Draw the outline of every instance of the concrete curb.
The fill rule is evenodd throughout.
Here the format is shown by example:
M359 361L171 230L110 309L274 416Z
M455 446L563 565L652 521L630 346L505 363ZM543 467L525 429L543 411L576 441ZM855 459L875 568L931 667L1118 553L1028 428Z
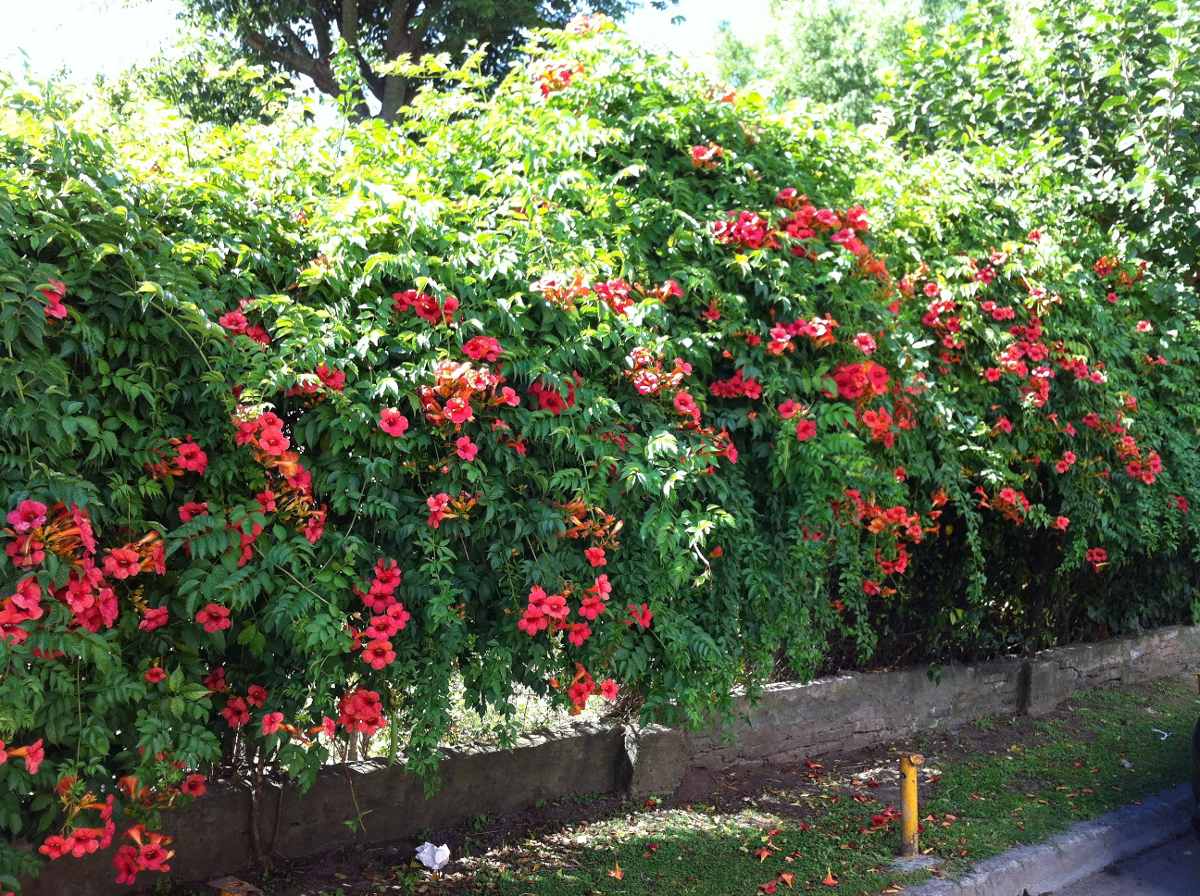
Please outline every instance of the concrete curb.
M401 766L367 761L323 768L309 791L269 786L261 805L259 836L282 858L291 859L386 842L423 839L482 814L497 816L518 812L540 801L593 793L643 795L674 793L689 767L718 770L744 763L783 762L902 741L917 732L952 729L985 716L1047 713L1082 689L1160 679L1200 669L1200 626L1173 626L1111 641L1054 648L1026 658L1006 657L975 665L945 665L935 679L926 667L835 675L807 683L769 684L755 703L738 697L736 716L729 724L684 730L652 726L636 732L597 724L574 724L565 732L531 732L508 751L485 747L447 751L440 766L442 788L432 797L421 780ZM175 838L171 877L176 881L205 880L251 864L250 801L246 791L213 782L205 799L164 816L164 831ZM38 880L25 885L25 896L119 896L130 891L114 883L110 852L99 852L80 859L49 863ZM366 830L345 823L366 813Z
M1016 848L979 864L967 875L956 880L937 880L906 891L907 896L1021 896L1026 891L1033 896L1055 891L1087 877L1114 863L1146 851L1181 835L1190 829L1193 801L1190 785L1180 786L1145 799L1141 803L1116 810L1092 821L1082 822L1041 844Z

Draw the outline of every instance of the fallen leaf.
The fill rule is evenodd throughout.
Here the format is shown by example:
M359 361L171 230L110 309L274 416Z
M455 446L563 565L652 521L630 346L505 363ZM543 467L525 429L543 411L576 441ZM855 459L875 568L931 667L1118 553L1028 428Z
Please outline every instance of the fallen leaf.
M759 892L766 894L773 894L777 892L777 883L774 881L770 881L759 885Z
M770 848L764 846L758 849L753 853L760 859L760 863L764 861L772 855Z
M619 864L620 863L615 863L615 867L607 872L609 876L617 880L622 880L624 876L624 873Z
M794 886L795 874L791 872L784 872L779 875L779 881L785 884L788 888L792 888Z
M827 876L820 882L826 886L833 887L838 886L838 879L833 876L831 870L827 868Z

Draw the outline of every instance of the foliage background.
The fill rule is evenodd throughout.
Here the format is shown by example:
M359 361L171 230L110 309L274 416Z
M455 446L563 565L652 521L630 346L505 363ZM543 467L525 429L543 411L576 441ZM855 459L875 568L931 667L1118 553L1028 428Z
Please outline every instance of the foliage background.
M893 79L911 34L920 28L933 29L958 13L962 4L941 0L883 0L867 3L850 0L772 0L771 13L778 26L759 43L739 39L729 22L723 24L717 50L719 76L735 88L760 90L777 108L796 101L825 105L833 116L858 124L870 121L885 81Z
M1187 13L1154 7L1180 27L1155 30L1146 58L1173 63L1168 106L1128 102L1136 128L1166 168L1150 177L1096 159L1113 137L1067 151L1054 122L1037 124L1029 147L999 130L1013 112L958 82L954 58L921 68L923 83L895 93L895 119L861 127L795 106L774 111L753 91L731 96L669 60L641 53L617 33L541 33L528 61L495 87L478 54L459 69L433 58L396 71L432 83L393 126L374 120L314 126L303 103L272 95L269 114L223 125L144 98L136 82L91 101L49 86L0 82L0 396L0 508L28 499L86 507L104 551L158 533L166 571L113 582L120 613L90 632L62 599L73 559L53 554L33 570L0 565L5 596L32 574L46 596L25 642L0 641L0 737L11 747L42 738L48 759L35 775L15 760L0 765L0 884L30 867L20 843L96 822L88 798L117 794L116 777L132 774L153 796L118 802L123 828L185 800L180 781L195 770L258 784L280 770L307 781L349 736L311 733L353 687L379 692L393 757L432 774L457 681L473 708L507 713L517 687L567 703L578 666L623 688L622 712L667 722L709 721L734 689L844 665L980 657L1189 618L1195 605L1197 461L1196 317L1185 252L1189 122L1172 111L1193 101ZM472 395L474 418L456 426L429 415L420 395L477 335L498 339L503 353L491 365L520 396L516 407ZM253 496L280 481L260 452L236 442L233 420L273 410L312 480L313 501L264 512ZM409 623L390 640L396 656L377 670L364 662L351 634L370 618L357 594L381 557L399 561ZM517 630L533 586L579 598L602 572L615 592L583 643ZM788 186L845 220L856 203L867 209L852 250L833 226L773 248L754 227L784 228L776 192ZM692 371L660 394L638 394L628 374L635 349ZM868 335L890 385L878 395L847 396L836 378L869 359L855 335ZM967 88L995 142L977 146L936 115ZM392 296L409 288L461 302L446 322L395 311ZM980 9L953 25L943 49L987 61ZM1053 377L1010 370L986 379L1016 343L1043 346ZM839 324L828 346L797 328L778 355L766 350L777 324L831 318ZM575 274L610 291L583 290L571 308L534 287L546 274ZM152 473L185 437L208 453L204 473ZM568 538L569 501L623 522L584 539ZM247 727L233 730L220 713L257 684L270 694ZM1122 434L1164 468L1144 483L1126 474ZM221 318L237 307L271 334L269 347L230 333ZM232 627L208 633L194 619L211 602L231 610ZM429 497L464 498L455 515L431 527ZM395 439L378 427L383 407L404 412L411 428ZM48 318L42 293L63 280L67 319ZM149 633L138 627L147 607L167 607L169 624ZM280 712L297 733L259 729L264 712ZM303 534L319 503L328 514L319 539ZM627 624L627 604L652 609L650 625ZM556 414L536 394L555 389L570 405ZM206 501L209 512L182 522L180 505ZM880 410L907 422L872 435ZM1053 380L1042 405L1028 391L1037 378ZM220 665L230 694L202 683ZM603 569L585 559L586 545L605 547ZM455 448L463 434L479 449L469 462ZM749 229L713 231L746 211ZM1081 153L1080 168L1062 168L1058 152ZM702 423L674 399L686 388ZM672 279L682 295L653 294ZM984 307L1012 309L1011 325Z

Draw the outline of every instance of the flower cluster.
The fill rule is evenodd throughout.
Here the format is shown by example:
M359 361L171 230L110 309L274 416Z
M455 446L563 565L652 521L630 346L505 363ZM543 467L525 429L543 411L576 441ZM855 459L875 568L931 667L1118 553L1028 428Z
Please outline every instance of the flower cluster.
M644 396L657 395L665 391L677 389L687 377L692 374L692 366L681 358L674 358L670 371L664 368L663 359L644 347L637 347L626 358L627 370L623 372L638 393Z
M555 272L548 272L530 286L532 291L541 294L545 301L564 310L574 310L578 301L591 294L592 289L582 271L576 271L569 276Z
M371 614L368 625L362 632L352 631L356 649L361 648L363 661L377 671L384 668L395 660L396 654L390 639L405 629L412 616L402 602L395 597L395 593L403 581L403 574L395 560L381 559L376 562L372 581L367 591L355 589L355 593Z
M232 336L245 336L253 342L263 346L270 346L271 340L268 331L261 324L251 324L245 313L251 301L247 298L240 302L238 308L226 312L218 318L218 323Z
M448 424L457 432L466 424L474 420L476 410L495 409L506 406L514 407L520 404L520 397L513 389L505 384L505 378L485 366L445 361L435 367L433 384L420 387L419 394L426 421L434 427L442 427ZM407 430L407 420L402 424L393 418L397 432L389 433L395 435Z
M385 728L388 723L383 713L381 697L378 692L363 688L357 688L343 695L339 703L339 715L336 723L350 733L358 733L370 736Z
M752 250L768 250L786 248L797 258L815 259L820 251L817 241L827 240L830 245L839 246L859 259L865 270L873 274L886 272L882 262L874 257L860 236L870 228L863 206L854 206L841 213L829 207L819 209L793 187L779 190L774 201L782 215L774 227L765 215L747 210L732 212L722 221L714 222L710 229L717 242Z
M47 302L44 312L46 319L51 321L66 319L69 309L62 303L67 294L67 288L64 282L55 278L51 278L43 289L39 290L40 294Z
M821 348L832 345L837 341L834 334L839 322L831 318L797 319L789 323L778 323L771 327L767 350L770 354L779 355L795 350L795 344L792 340L796 337L807 337L814 347Z
M698 169L711 171L717 168L724 154L724 149L719 145L711 142L706 145L696 145L691 148L690 156L693 166Z
M762 394L762 384L752 377L745 377L743 370L737 370L732 376L724 380L713 381L710 385L710 391L713 396L724 398L734 398L743 397L753 400L760 398Z
M875 548L874 557L881 578L904 574L909 568L910 557L907 546L921 544L927 534L935 534L938 530L937 521L947 500L945 493L939 491L933 495L927 525L919 513L911 512L903 505L885 507L864 498L857 489L846 489L843 501L836 506L844 512L849 520L876 538L884 541L886 548ZM895 593L895 588L881 585L877 579L865 579L862 586L863 592L871 596L888 596Z
M269 486L255 498L263 513L277 513L298 525L309 542L316 543L323 534L329 509L319 504L314 496L311 472L301 463L299 453L290 447L290 440L284 431L284 422L274 413L270 411L255 415L245 415L234 418L236 445L251 447L254 458L267 474ZM262 530L257 524L252 524L249 532L241 531L241 561L243 565L251 555L251 547Z
M88 513L74 505L57 504L50 508L38 501L25 500L6 515L11 527L1 532L12 537L6 545L6 553L15 568L35 569L44 565L47 551L68 566L67 580L61 585L49 588L48 595L65 605L72 615L72 624L93 633L115 626L119 613L118 598L109 580L123 581L149 571L162 576L166 571L164 544L159 533L154 530L135 542L107 549L97 566L98 547ZM19 580L15 593L0 603L0 639L20 645L30 634L24 626L44 617L43 590L36 577L31 575Z
M548 65L540 71L536 77L536 83L540 93L543 98L567 88L575 77L583 73L583 65L564 63L554 63Z
M887 394L890 378L887 369L871 360L858 363L841 365L834 371L832 378L837 390L838 397L848 401L862 401Z
M183 439L172 438L168 441L175 453L169 458L145 465L148 472L156 478L182 477L189 472L201 475L205 473L208 463L207 453L189 437ZM163 456L161 450L158 455Z
M400 314L411 312L431 326L443 325L452 327L461 302L455 297L449 294L440 302L430 294L411 289L393 294L393 310Z
M575 399L576 387L579 383L581 378L576 374L574 380L566 380L562 387L536 381L529 386L528 393L537 405L538 409L548 411L556 417L575 405Z

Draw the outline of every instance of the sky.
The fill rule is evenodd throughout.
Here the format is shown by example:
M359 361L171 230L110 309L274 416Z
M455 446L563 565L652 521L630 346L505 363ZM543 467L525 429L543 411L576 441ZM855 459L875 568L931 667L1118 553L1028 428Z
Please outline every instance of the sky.
M6 10L6 27L0 34L0 67L10 71L22 69L24 62L21 51L27 54L30 67L38 76L45 76L65 66L80 80L90 80L97 74L115 75L169 43L177 28L175 17L179 6L171 0L11 0L12 9Z
M6 0L6 26L0 33L0 68L18 72L27 64L37 76L46 76L65 66L77 80L89 81L98 74L114 75L170 44L177 29L178 0ZM733 17L734 32L750 41L762 36L770 27L769 0L682 0L672 9L660 12L646 7L629 18L625 27L635 38L649 46L673 50L702 66L714 47L719 22ZM677 15L686 19L681 24L671 22Z

